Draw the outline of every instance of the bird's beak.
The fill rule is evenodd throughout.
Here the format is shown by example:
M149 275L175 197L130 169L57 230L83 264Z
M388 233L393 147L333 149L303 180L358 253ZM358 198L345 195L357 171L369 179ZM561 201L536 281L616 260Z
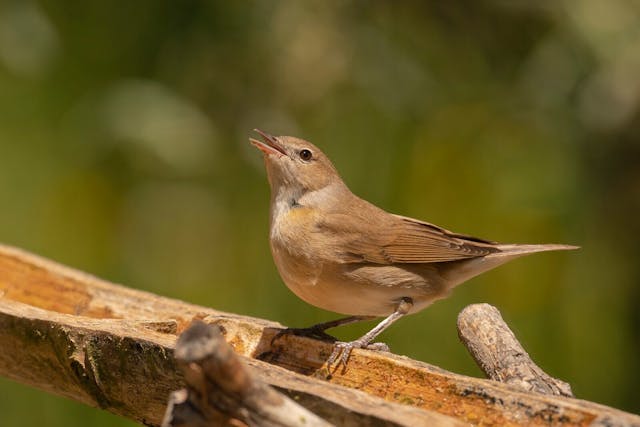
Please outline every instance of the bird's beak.
M252 144L262 151L266 155L270 155L274 154L279 156L286 155L284 148L277 138L258 129L253 130L262 136L264 142L251 138L249 139Z

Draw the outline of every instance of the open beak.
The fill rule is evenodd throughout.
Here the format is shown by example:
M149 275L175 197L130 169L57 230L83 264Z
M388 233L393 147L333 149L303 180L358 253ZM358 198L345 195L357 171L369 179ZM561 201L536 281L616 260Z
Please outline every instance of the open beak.
M252 144L262 151L266 155L270 155L274 154L279 156L286 155L284 148L277 138L258 129L253 130L262 136L264 142L251 138L249 139Z

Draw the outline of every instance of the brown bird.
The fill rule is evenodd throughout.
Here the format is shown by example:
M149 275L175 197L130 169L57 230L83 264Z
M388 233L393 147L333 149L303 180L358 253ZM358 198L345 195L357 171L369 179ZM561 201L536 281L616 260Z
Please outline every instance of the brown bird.
M345 365L353 348L385 348L384 344L371 344L375 337L401 317L422 310L437 300L447 297L454 287L471 278L521 256L544 251L577 249L575 246L555 244L502 244L453 232L423 221L389 213L358 197L350 191L327 156L314 145L304 140L288 136L276 137L256 129L265 141L249 140L263 152L271 193L270 220L270 245L274 261L283 280L290 290L307 303L331 311L351 316L302 329L290 329L285 332L328 338L325 329L378 317L386 317L380 323L363 336L353 342L336 342L329 364L338 360Z

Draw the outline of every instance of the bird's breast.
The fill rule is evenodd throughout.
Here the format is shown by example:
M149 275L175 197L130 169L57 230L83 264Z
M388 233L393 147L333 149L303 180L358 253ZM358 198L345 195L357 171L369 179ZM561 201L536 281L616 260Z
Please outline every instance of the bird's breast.
M271 219L270 239L272 244L276 244L286 247L293 253L298 253L302 256L302 252L309 252L310 248L307 248L309 239L313 231L316 216L312 209L301 206L293 207L275 212Z
M288 285L293 282L312 281L317 267L321 262L316 249L317 243L313 230L316 216L312 209L302 206L298 206L276 212L272 216L270 232L270 243L274 260L283 279Z

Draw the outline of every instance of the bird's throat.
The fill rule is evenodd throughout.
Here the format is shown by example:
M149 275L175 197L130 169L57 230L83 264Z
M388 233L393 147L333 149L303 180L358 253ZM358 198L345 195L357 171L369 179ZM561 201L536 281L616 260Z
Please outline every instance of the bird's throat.
M297 194L296 192L292 192L278 191L272 199L271 204L271 218L272 222L282 217L287 214L290 210L302 207L300 200L301 194Z

